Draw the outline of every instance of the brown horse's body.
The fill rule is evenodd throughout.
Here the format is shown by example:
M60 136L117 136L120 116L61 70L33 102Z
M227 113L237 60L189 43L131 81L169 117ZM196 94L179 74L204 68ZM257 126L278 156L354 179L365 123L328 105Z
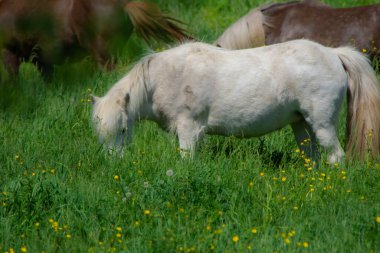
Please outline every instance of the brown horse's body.
M240 49L244 47L251 47L262 46L256 43L234 43L234 39L228 37L232 30L234 33L235 41L244 40L255 42L259 41L266 44L270 44L279 43L291 40L304 38L315 41L327 46L336 47L344 45L350 45L354 46L361 51L367 53L371 56L380 55L380 4L349 8L333 8L322 3L317 0L304 0L285 3L275 4L265 7L260 7L252 11L229 28L225 32L215 43L223 47L234 49ZM247 28L245 30L238 27L238 22L245 23ZM258 29L258 24L252 24L252 22L261 22L262 28ZM226 38L228 38L228 43L224 43ZM253 26L256 30L249 30ZM247 32L251 34L243 34ZM247 36L251 36L249 40Z
M31 60L38 65L43 72L49 72L53 64L58 63L65 59L89 54L102 66L106 68L112 67L112 61L110 55L110 48L115 41L119 42L128 38L132 32L134 27L144 39L154 36L159 39L165 39L174 38L180 40L186 38L185 31L176 25L175 20L162 14L154 5L145 3L131 2L124 0L0 0L0 47L3 61L11 72L16 73L22 60Z

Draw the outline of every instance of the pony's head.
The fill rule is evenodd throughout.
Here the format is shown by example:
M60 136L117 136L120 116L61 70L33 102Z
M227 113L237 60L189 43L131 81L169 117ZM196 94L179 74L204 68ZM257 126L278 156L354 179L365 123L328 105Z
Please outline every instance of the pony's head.
M144 112L149 112L151 106L148 100L148 92L147 88L148 84L147 77L149 70L149 63L154 55L145 57L141 60L131 69L129 73L116 83L107 93L104 97L100 97L92 96L92 102L93 106L92 119L96 130L99 136L99 141L111 150L122 151L122 147L130 143L132 138L132 129L135 119L139 119L144 117Z
M110 152L115 151L122 154L123 147L128 144L131 140L131 134L132 122L131 117L128 117L127 106L130 98L128 93L122 99L112 96L100 97L92 96L93 111L92 116L92 120L99 137L99 141L107 147Z

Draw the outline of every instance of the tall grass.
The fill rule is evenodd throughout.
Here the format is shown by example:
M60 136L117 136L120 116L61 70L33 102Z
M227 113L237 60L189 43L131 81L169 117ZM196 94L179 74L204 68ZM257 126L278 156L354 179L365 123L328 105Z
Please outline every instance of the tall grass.
M1 72L0 115L0 252L142 252L380 252L380 161L357 162L331 167L326 165L323 155L320 169L315 169L297 153L291 130L287 128L258 139L241 139L208 136L193 160L180 159L176 137L158 128L153 122L143 122L135 127L134 141L122 159L103 152L91 127L89 94L103 95L148 49L137 37L131 37L120 56L118 69L109 73L98 71L88 59L73 65L57 66L52 82L45 83L31 64L24 63L18 80L12 80ZM162 0L157 2L168 12L185 21L195 36L210 43L232 22L251 8L266 1L226 1L206 0L186 1ZM325 1L335 6L351 6L377 2L373 1L331 1ZM151 47L155 49L168 47L155 42ZM340 127L340 140L344 142L343 122Z

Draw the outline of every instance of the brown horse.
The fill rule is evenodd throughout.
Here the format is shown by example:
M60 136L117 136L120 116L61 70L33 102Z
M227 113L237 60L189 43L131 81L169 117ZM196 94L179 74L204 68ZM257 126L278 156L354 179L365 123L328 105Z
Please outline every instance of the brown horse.
M179 21L162 13L155 5L141 2L131 2L124 0L0 0L0 49L3 62L11 73L17 73L21 62L30 59L35 63L44 74L50 74L53 64L59 63L68 57L73 58L89 54L93 57L98 64L107 69L113 68L110 49L118 43L125 43L134 29L145 40L153 38L157 40L181 40L189 38L184 29L178 26Z
M227 29L216 41L214 44L224 48L239 49L261 46L267 44L273 44L291 40L305 38L318 42L327 46L336 47L344 45L351 45L372 57L380 55L380 4L349 8L333 8L324 4L317 0L306 0L281 3L258 7L241 18Z

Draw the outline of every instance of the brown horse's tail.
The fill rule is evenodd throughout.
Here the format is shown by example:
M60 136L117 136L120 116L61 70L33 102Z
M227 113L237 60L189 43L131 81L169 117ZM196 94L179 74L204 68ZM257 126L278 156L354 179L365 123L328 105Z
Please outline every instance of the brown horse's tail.
M379 84L375 73L366 57L352 48L348 47L340 47L333 50L341 60L349 76L348 93L347 137L347 144L346 148L348 157L359 157L362 161L368 152L373 158L379 156L380 134L380 93Z
M138 35L142 37L146 42L151 38L158 39L156 40L170 41L174 39L180 41L192 39L188 34L187 36L186 30L178 25L178 23L183 23L178 20L162 13L156 5L152 3L140 2L133 2L127 1L124 7L124 9L128 14L131 20Z

